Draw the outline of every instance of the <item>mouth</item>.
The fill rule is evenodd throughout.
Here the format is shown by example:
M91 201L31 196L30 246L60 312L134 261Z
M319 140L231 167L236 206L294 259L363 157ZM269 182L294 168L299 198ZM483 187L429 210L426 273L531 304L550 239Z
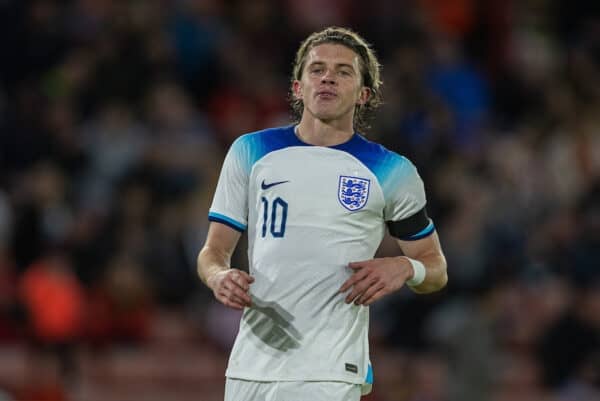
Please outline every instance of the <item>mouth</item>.
M333 99L337 97L337 94L333 91L325 90L321 90L316 93L316 97L322 99Z

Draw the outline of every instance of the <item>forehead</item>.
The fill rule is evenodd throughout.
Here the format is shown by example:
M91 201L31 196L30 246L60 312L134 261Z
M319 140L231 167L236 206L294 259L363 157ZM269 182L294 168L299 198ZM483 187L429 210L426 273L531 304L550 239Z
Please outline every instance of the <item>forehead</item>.
M307 66L316 62L321 62L337 64L348 64L353 66L358 69L359 63L359 56L352 50L344 45L329 43L325 43L313 47L308 52L305 65Z

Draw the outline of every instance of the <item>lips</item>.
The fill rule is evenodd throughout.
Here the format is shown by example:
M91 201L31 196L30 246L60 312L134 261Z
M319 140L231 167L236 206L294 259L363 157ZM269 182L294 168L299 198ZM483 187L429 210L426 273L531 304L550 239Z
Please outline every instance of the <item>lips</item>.
M321 91L317 91L316 96L322 98L328 99L332 98L337 97L337 95L334 91L326 90L319 90Z

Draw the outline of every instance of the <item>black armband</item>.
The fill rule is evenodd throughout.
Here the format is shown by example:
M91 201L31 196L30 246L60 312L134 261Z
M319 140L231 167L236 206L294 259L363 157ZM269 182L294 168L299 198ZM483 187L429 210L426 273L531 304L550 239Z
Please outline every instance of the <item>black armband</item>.
M433 223L429 218L424 207L423 209L411 216L405 219L398 221L387 221L388 230L393 237L403 240L415 240L423 238L431 234L435 229Z

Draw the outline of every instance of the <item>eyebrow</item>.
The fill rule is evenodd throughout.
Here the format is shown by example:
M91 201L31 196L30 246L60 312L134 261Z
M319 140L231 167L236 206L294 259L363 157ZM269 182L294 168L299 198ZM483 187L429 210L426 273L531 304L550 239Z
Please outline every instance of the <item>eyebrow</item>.
M349 68L353 70L354 72L354 67L352 64L344 63L336 63L335 66L337 68ZM307 65L307 67L309 67L317 65L325 65L326 63L322 61L314 61Z

